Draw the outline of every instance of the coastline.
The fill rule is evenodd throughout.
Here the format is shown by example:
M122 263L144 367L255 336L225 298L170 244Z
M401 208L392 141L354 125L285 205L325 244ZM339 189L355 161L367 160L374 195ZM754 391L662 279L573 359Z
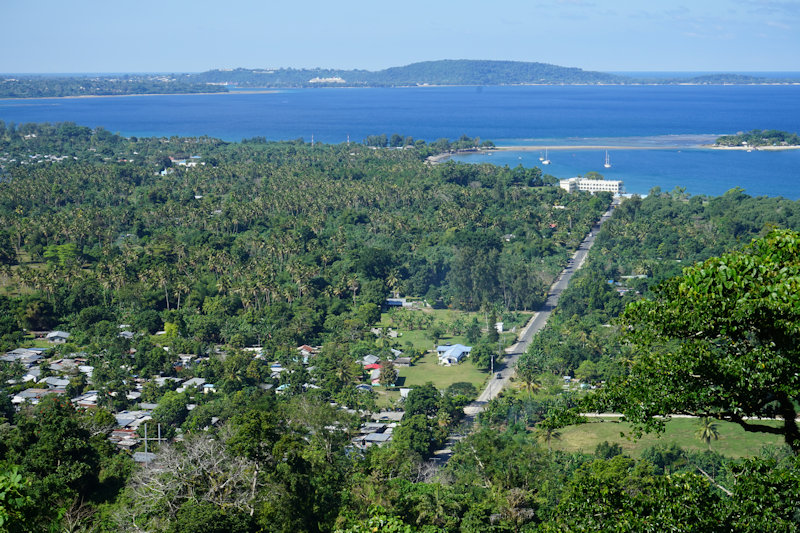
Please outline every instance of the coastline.
M800 86L800 80L782 81L758 83L699 83L695 82L675 83L636 82L626 83L563 83L515 83L482 85L464 84L426 84L406 85L402 84L394 85L357 85L313 86L309 85L278 87L266 87L240 88L235 91L185 93L181 92L167 93L144 93L101 95L40 96L36 97L0 97L0 101L54 99L77 98L109 98L139 96L202 95L245 94L271 94L288 90L326 88L353 89L410 88L418 88L485 87L541 87L574 86L584 87L651 86ZM615 148L634 149L639 147L626 147L612 146L607 149ZM592 146L586 148L596 148ZM559 149L555 147L548 148Z
M746 151L783 151L800 149L800 145L774 146L732 146L710 145L700 145L700 147L704 149L719 150Z
M0 97L0 101L4 102L11 101L24 101L39 100L62 99L84 99L107 98L144 97L151 96L187 96L210 95L224 95L247 94L270 94L279 93L280 89L264 89L262 90L244 91L206 92L182 93L181 92L169 93L151 93L129 94L97 95L81 95L59 96L21 97Z
M476 154L480 154L490 151L488 150L476 150L472 151L450 152L445 152L429 156L424 161L431 164L437 164L447 160L451 157L457 155L461 155L473 153Z
M696 147L688 146L668 145L652 146L630 145L522 145L518 146L497 146L496 151L542 151L546 149L552 151L585 150L661 150L690 149Z
M515 146L507 145L499 146L489 149L467 150L442 153L430 156L425 160L429 163L436 164L441 163L457 155L483 154L504 151L509 152L556 151L577 151L600 150L708 150L753 151L765 151L772 152L794 150L800 149L800 145L778 146L725 146L704 144L690 146L682 145L666 145L652 146L630 145L521 145Z

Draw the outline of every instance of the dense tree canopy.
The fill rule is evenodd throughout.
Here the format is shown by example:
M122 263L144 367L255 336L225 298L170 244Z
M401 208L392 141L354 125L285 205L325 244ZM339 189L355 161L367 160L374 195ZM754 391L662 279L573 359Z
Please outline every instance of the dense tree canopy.
M743 145L756 147L763 146L795 146L800 145L800 137L796 133L774 130L753 130L746 133L722 136L717 139L716 144L723 146L741 146Z
M683 276L666 281L654 291L654 297L630 304L623 316L626 338L634 346L627 376L614 382L596 397L599 406L611 410L619 409L631 420L647 427L658 423L654 417L679 413L713 417L738 423L746 430L781 434L793 450L800 451L800 434L796 423L797 403L800 398L800 355L796 341L800 328L800 300L797 293L800 280L800 234L785 230L775 231L753 242L741 251L725 254L684 270ZM777 417L783 421L777 426L751 419Z
M467 336L481 365L487 366L498 345L492 318L538 307L549 284L610 200L608 196L569 195L547 184L539 169L424 163L427 147L398 134L378 139L403 150L254 140L231 144L208 138L132 139L74 125L0 125L0 285L0 341L3 350L40 343L22 329L66 328L71 342L51 349L49 361L82 356L93 369L91 378L75 370L63 395L16 412L8 396L29 386L22 364L0 364L0 521L18 530L177 531L524 531L613 527L737 530L796 527L798 467L788 448L771 449L768 457L736 462L711 451L696 453L673 446L655 446L633 459L617 444L597 445L594 454L561 452L552 416L577 407L580 391L563 391L563 375L570 372L598 386L618 375L603 402L640 396L643 427L653 415L690 408L717 418L782 413L784 396L794 400L796 234L778 231L739 253L723 254L770 226L798 228L800 206L784 199L751 199L737 189L719 198L689 198L679 190L624 201L601 232L587 264L562 298L559 310L522 360L515 386L487 405L475 432L459 427L464 405L478 394L476 384L457 381L442 393L433 385L417 386L407 397L405 417L396 425L380 423L391 442L368 445L357 416L378 410L375 392L359 390L369 376L360 360L369 353L380 356L387 389L394 372L387 358L400 342L374 325L389 294L418 297L459 317L445 327L426 310L398 309L383 316L429 344L447 334ZM106 438L116 421L108 410L138 409L136 402L158 403L151 414L170 442L148 441L156 460L137 466ZM447 465L430 463L431 454L454 432L464 434ZM78 411L66 397L97 390L98 408ZM639 296L649 297L625 315L629 340L620 340L615 316ZM648 287L711 255L720 255L653 291ZM617 388L634 378L651 379L660 396L652 401L647 387ZM431 143L441 148L476 145L475 138ZM669 380L636 366L637 361L658 363ZM458 316L458 308L483 310L486 321ZM179 387L178 379L204 379L209 387ZM380 407L401 405L393 390ZM682 378L685 394L670 388ZM55 371L43 362L41 376Z

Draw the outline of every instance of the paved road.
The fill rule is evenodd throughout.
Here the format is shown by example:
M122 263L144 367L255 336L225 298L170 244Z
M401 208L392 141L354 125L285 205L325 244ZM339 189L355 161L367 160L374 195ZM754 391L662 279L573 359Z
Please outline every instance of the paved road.
M600 219L591 229L569 261L567 266L559 275L550 288L545 302L529 321L521 332L516 343L505 350L506 356L500 366L495 365L495 375L491 377L486 387L475 401L464 408L465 415L464 424L469 428L474 424L476 415L484 410L489 401L497 396L503 388L507 386L512 375L519 356L526 351L534 335L544 328L550 316L558 303L561 294L567 287L574 273L581 268L602 224L610 218L614 208L619 204L619 199L615 198L610 209L603 214ZM463 435L451 435L443 449L434 453L434 463L438 465L445 463L451 455L451 446L457 441L463 438Z
M559 275L550 288L545 302L529 321L521 332L516 343L505 350L506 354L504 366L497 372L501 377L491 379L477 401L466 408L473 410L477 408L479 412L488 401L496 397L507 384L514 371L515 364L519 356L526 351L534 335L543 329L558 303L561 294L567 287L574 273L581 268L602 224L609 219L617 202L616 198L611 208L602 215L600 219L592 228L570 260L567 266Z

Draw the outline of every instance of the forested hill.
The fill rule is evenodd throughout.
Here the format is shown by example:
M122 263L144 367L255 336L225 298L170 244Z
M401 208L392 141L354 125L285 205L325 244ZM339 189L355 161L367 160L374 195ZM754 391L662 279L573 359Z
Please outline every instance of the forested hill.
M351 86L459 85L557 84L596 84L623 83L624 77L543 63L529 62L474 60L440 60L423 62L376 71L327 69L300 69L284 68L272 70L253 70L249 69L215 70L187 76L188 80L199 83L229 83L247 87Z
M722 73L697 77L651 78L637 78L536 62L477 60L440 60L421 62L377 71L332 69L297 69L291 68L269 69L219 69L196 74L186 74L185 81L193 83L229 84L244 87L312 87L316 86L371 87L430 85L478 85L567 84L637 84L758 84L791 83L798 80L778 79Z
M0 75L0 98L19 98L203 93L228 92L230 86L245 88L363 87L421 86L432 85L459 85L482 86L539 84L550 85L586 85L695 84L699 85L746 84L779 84L800 83L800 80L767 78L724 73L686 78L637 78L536 62L480 60L440 60L421 62L377 71L310 68L249 69L245 68L217 69L199 73L187 73L164 75L141 75L135 74L90 76L86 75L59 76L35 75Z

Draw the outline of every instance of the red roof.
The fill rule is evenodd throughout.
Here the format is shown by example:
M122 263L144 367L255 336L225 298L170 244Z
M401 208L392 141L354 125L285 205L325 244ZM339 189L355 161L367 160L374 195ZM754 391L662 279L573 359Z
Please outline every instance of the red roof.
M364 366L364 369L372 370L373 369L380 369L382 365L378 364L370 364Z

